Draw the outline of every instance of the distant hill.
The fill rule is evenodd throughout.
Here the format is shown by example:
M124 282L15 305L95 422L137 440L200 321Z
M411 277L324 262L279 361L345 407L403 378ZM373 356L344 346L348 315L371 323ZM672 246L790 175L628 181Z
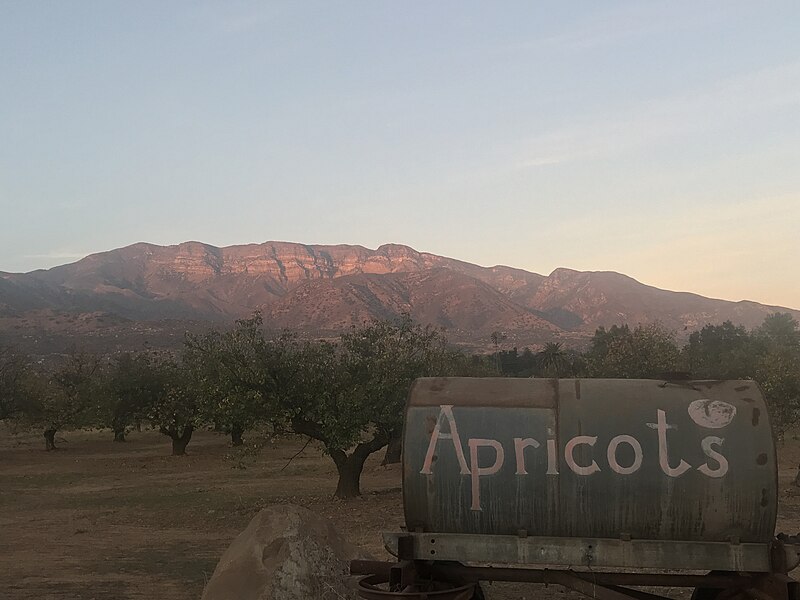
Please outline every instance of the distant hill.
M752 328L773 311L789 312L800 319L800 311L746 301L733 302L655 288L616 272L583 272L560 268L545 276L505 266L484 267L415 250L404 245L386 244L374 250L354 245L323 246L284 242L216 247L194 241L168 247L142 243L89 256L75 263L24 274L0 273L0 341L21 341L41 352L65 345L67 338L80 344L88 339L114 340L113 349L165 336L173 344L184 328L200 330L209 322L227 323L260 309L270 329L292 328L308 335L330 335L358 323L410 313L417 321L444 327L453 341L475 349L488 348L492 331L506 334L505 345L535 346L556 338L573 345L584 344L598 326L660 322L682 335L708 324L729 320Z

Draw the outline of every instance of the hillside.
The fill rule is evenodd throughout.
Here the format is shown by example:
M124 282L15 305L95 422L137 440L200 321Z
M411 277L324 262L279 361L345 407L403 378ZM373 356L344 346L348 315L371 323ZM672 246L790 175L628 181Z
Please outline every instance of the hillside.
M486 348L492 331L504 332L509 344L534 346L555 338L574 344L584 342L599 325L659 322L683 334L708 324L728 320L750 327L758 325L769 312L788 311L800 319L800 311L748 302L733 302L655 288L615 272L583 272L560 268L545 276L505 266L484 267L390 243L374 250L354 245L323 246L281 242L219 247L189 241L172 247L142 243L89 256L75 263L24 274L0 273L0 341L41 339L44 347L53 343L54 322L61 323L58 336L128 337L133 330L158 338L161 331L169 331L170 344L187 322L195 330L208 322L223 324L261 310L270 329L295 329L310 335L328 335L368 320L391 318L408 311L417 321L444 327L453 341L475 348ZM73 330L63 324L78 321L82 326Z

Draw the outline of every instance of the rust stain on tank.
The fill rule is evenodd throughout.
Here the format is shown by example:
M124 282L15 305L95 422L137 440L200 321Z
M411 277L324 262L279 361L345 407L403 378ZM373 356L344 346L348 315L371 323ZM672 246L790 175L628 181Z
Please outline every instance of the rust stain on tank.
M437 392L442 390L445 386L445 381L438 378L432 382L430 386L431 391Z
M437 422L437 417L433 415L429 415L426 420L426 426L427 432L430 436L432 434L436 426Z

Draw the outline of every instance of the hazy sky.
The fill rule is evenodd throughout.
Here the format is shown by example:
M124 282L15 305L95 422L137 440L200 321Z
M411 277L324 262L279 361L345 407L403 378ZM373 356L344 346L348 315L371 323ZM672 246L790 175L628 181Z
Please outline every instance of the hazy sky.
M800 2L667 2L239 2L0 0L0 270L25 271L72 261L86 254L142 241L169 245L192 239L220 245L278 240L376 245L394 242L484 265L506 264L546 274L556 267L623 272L651 285L736 300L743 298L800 308Z

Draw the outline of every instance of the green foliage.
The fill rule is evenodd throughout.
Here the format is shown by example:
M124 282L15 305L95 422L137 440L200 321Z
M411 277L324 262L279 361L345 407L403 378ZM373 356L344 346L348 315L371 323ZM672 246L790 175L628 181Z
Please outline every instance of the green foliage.
M720 325L708 325L690 335L688 344L683 348L683 359L687 369L695 378L723 379L753 378L755 365L761 352L762 344L743 327L733 325L729 320Z
M200 410L200 399L198 387L190 369L167 355L152 355L147 363L148 371L146 375L150 387L145 412L146 418L164 434L174 437L188 427L194 428L202 423L202 414Z
M547 342L541 351L536 354L536 365L539 376L557 378L570 376L574 375L573 361L561 342Z
M761 326L754 331L753 336L761 349L760 355L755 357L756 362L753 377L760 385L767 399L774 427L780 436L790 426L795 425L800 419L800 328L796 320L787 313L774 313L765 318Z
M287 333L276 340L265 340L262 329L263 323L260 314L256 313L252 318L237 320L234 328L228 332L211 331L202 336L189 336L186 342L182 360L190 371L202 401L201 410L206 420L228 431L235 429L244 430L251 429L259 423L267 422L274 423L278 418L276 407L278 389L284 388L284 378L291 377L291 362L287 357L295 351L296 339Z
M114 431L118 439L122 439L127 428L146 416L151 407L156 403L164 383L157 364L158 358L154 353L144 352L142 353L126 353L114 358L104 370L103 375L104 382L103 391L97 406L97 423Z
M796 423L800 417L800 330L797 323L790 314L777 313L767 316L761 326L750 332L727 321L721 325L708 325L698 332L692 333L682 353L685 365L696 378L723 379L753 379L758 382L766 397L771 414L773 426L779 435L788 427Z
M113 357L103 369L97 357L73 351L55 371L34 373L25 357L9 348L0 348L0 419L16 418L20 423L45 427L49 445L56 430L70 426L101 425L120 431L143 418L173 439L173 453L185 446L194 428L211 423L228 431L257 430L259 439L239 453L255 451L276 433L293 432L318 440L340 469L340 495L358 494L358 476L366 458L392 440L393 448L401 430L404 403L415 378L427 376L478 376L660 378L664 373L687 369L695 378L752 379L759 383L767 398L774 426L779 432L800 421L800 327L792 315L777 313L769 316L753 332L732 324L708 325L690 335L688 343L679 351L674 334L658 324L598 328L585 355L563 347L561 342L549 342L539 352L498 349L503 335L493 334L494 354L471 356L451 348L441 330L414 324L408 315L395 322L381 321L354 328L333 341L306 341L287 333L273 339L265 338L261 315L237 321L232 330L188 337L180 360L166 354L134 353Z
M679 364L679 352L675 339L674 333L667 330L657 323L646 325L639 325L632 332L627 325L619 327L615 325L608 330L602 327L598 328L592 340L592 345L586 356L588 373L592 377L625 378L656 378L663 373L676 370Z
M403 407L413 380L422 376L456 375L477 371L478 365L448 348L446 340L438 330L413 324L407 316L395 323L377 322L347 332L337 341L304 341L287 334L271 340L264 338L260 314L250 319L237 321L235 328L227 332L214 332L187 340L184 362L192 371L208 416L216 421L233 422L250 427L260 424L305 435L320 441L342 471L360 471L367 456L383 447L401 429ZM342 496L357 492L357 488L343 491Z
M100 361L96 356L83 352L74 351L66 357L62 365L53 372L49 379L39 378L38 384L31 395L25 411L27 419L34 424L40 425L49 430L58 430L68 426L79 427L90 423L97 396L101 393L98 376Z
M502 375L496 365L496 361L491 357L487 355L478 355L474 354L470 355L458 350L450 350L446 359L448 363L448 376L471 377L496 377Z
M495 353L495 359L492 366L497 366L496 370L498 375L514 377L531 377L535 375L536 371L536 355L527 347L520 353L517 347L512 348L514 349L502 351Z
M23 409L29 398L31 391L31 375L27 357L11 347L0 346L0 421L17 416Z
M418 377L454 375L466 366L458 360L458 355L448 349L447 340L441 332L433 328L414 325L410 317L406 315L396 323L384 321L357 328L341 336L341 351L342 373L353 411L358 418L351 419L351 445L368 425L372 424L380 434L388 436L402 428L402 414L404 405L413 381Z
M767 399L773 425L779 435L782 435L786 428L797 423L800 416L800 353L787 347L768 351L756 367L754 377L759 384Z
M101 393L98 374L100 363L98 358L87 353L72 351L54 372L40 375L32 379L18 418L21 425L31 427L41 427L44 431L47 450L55 450L55 435L58 430L67 427L82 427L92 422L98 397Z
M767 316L761 326L755 330L754 335L771 350L777 348L795 350L800 349L800 328L797 321L789 313L774 313Z

